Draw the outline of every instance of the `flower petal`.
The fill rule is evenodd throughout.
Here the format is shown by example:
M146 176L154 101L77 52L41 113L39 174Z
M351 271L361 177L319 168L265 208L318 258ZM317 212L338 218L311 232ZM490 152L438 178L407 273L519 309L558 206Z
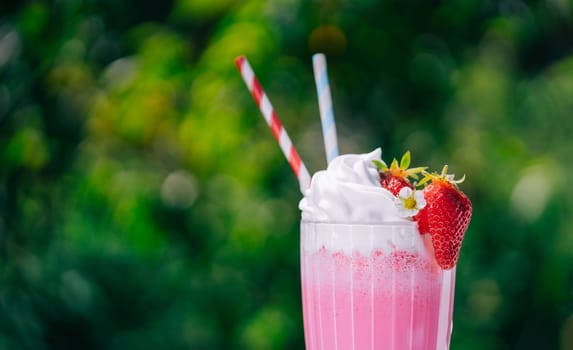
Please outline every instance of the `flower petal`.
M414 198L417 204L416 205L417 208L419 209L423 209L426 205L427 203L425 199L424 194L422 191L415 191L414 196Z
M398 194L398 197L405 199L409 198L412 194L412 189L409 189L411 188L404 186L406 187L401 188Z

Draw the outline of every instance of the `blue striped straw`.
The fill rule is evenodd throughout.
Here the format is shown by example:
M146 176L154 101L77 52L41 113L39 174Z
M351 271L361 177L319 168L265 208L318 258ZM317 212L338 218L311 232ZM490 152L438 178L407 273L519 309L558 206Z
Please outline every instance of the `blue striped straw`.
M328 77L326 59L324 54L320 53L313 55L313 65L319 103L319 107L323 134L327 163L329 163L340 154L339 153L332 101Z

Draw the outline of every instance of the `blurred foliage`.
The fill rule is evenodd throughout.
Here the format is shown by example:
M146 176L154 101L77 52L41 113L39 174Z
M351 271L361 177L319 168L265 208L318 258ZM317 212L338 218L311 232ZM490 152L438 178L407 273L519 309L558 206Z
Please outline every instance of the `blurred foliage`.
M474 203L474 214L458 266L453 349L573 349L573 190L565 186L573 166L571 114L573 110L573 2L566 0L525 1L329 0L179 0L167 1L103 0L1 1L0 8L0 349L303 349L298 266L298 191L296 181L235 69L233 58L246 53L307 165L313 171L325 167L310 56L317 51L327 54L342 153L365 152L382 145L386 160L411 149L415 162L439 169L444 162L468 178L463 187Z

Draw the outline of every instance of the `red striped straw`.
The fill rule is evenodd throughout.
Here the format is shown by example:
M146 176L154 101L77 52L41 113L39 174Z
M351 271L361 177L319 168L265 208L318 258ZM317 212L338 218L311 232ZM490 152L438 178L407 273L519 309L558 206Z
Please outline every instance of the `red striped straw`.
M301 192L303 193L310 187L310 176L308 171L281 122L275 112L267 96L255 75L246 57L241 56L234 59L237 67L242 76L245 83L252 95L262 114L290 165L299 182Z

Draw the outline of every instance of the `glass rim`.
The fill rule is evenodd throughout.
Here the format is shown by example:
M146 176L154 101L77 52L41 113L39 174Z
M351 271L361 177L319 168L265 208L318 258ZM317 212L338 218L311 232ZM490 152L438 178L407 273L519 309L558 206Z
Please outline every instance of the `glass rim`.
M323 225L328 226L352 226L367 227L365 226L374 227L406 227L417 228L417 222L413 221L397 221L375 222L355 222L333 221L326 222L322 221L317 221L301 219L300 222L302 224Z

